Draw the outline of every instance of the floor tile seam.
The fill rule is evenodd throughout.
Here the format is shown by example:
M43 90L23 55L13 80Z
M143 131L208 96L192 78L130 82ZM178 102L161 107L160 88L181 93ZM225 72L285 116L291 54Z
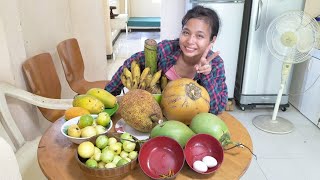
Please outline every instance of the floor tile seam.
M257 155L257 161L260 160L287 160L292 159L290 160L294 159L296 160L300 159L304 159L308 157L309 156L272 156L274 157L270 156L261 156Z
M266 180L268 180L266 173L263 169L261 165L259 164L258 159L252 159L255 161L259 168Z

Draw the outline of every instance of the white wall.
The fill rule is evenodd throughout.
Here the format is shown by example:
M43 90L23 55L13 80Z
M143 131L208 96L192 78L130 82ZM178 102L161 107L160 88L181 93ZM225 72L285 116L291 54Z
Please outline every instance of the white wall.
M162 40L167 39L174 39L178 38L182 28L181 23L183 17L185 13L185 0L173 0L175 1L169 0L162 0L161 3L161 28L160 37Z
M4 0L0 2L0 16L1 20L0 33L0 56L1 66L0 81L6 81L22 89L26 89L21 67L21 64L28 58L41 52L50 52L53 58L62 86L62 98L72 98L75 94L70 88L65 79L65 76L62 68L61 63L56 51L56 47L58 43L68 38L75 37L78 39L86 67L85 71L85 75L88 80L99 80L106 79L107 75L106 46L105 22L103 6L103 2L109 0L100 0L96 1L86 0L57 0L53 1L49 0ZM41 115L37 115L38 110L33 106L8 97L9 106L13 116L23 134L27 139L31 139L45 130L51 124Z
M21 63L25 60L26 56L23 39L22 28L20 23L20 19L18 1L14 0L5 0L0 2L0 7L1 29L0 38L1 44L0 49L0 56L1 66L5 65L1 72L0 81L4 81L21 88L25 89L25 85L23 80L21 68ZM8 105L12 115L22 133L27 140L32 139L40 134L38 120L35 111L33 107L27 104L12 98L7 98Z
M80 47L84 61L85 69L85 78L90 81L107 79L106 44L105 23L104 4L103 0L98 0L94 1L90 0L69 0L70 4L71 25L73 32L73 36L78 39Z
M161 15L161 4L163 0L127 0L129 1L128 3L129 17L160 17ZM172 1L169 2L171 3L175 3L176 0Z
M306 0L305 5L305 12L306 12L312 16L312 17L316 17L316 16L320 15L320 5L319 0Z
M110 17L109 0L104 0L103 2L104 16L105 28L105 32L106 48L106 53L107 55L111 55L113 53L112 38L111 30ZM113 76L111 75L110 75L108 76Z
M0 72L1 81L5 81L9 83L13 83L14 81L14 77L11 70L8 70L12 68L11 67L10 57L9 50L7 46L7 42L6 35L3 23L1 17L0 20L0 57L1 61Z

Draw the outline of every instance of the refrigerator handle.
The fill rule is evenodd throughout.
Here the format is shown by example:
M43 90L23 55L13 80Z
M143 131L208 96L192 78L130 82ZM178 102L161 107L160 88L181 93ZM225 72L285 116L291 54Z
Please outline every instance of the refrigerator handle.
M263 4L262 0L259 0L257 13L256 17L255 30L257 30L260 26L261 17L261 13L263 5Z

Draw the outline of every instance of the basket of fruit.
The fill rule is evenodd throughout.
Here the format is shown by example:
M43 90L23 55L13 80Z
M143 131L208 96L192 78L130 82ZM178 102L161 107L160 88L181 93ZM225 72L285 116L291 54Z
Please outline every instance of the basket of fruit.
M95 136L84 142L79 145L75 154L75 157L80 168L87 175L92 177L103 178L107 178L125 175L135 168L138 163L137 159L140 148L140 146L137 139L128 133L105 133L107 134L99 135Z

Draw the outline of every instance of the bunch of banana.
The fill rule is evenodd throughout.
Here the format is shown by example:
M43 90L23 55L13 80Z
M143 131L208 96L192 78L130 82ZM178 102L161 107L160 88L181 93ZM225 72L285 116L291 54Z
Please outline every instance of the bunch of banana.
M162 70L157 71L153 76L151 73L151 71L150 67L147 67L141 72L139 64L134 60L131 64L130 71L126 66L123 70L123 72L121 75L121 81L124 86L130 90L133 89L143 89L148 91L152 93L161 93L161 90L163 90L167 83L167 79L165 75L161 76Z

